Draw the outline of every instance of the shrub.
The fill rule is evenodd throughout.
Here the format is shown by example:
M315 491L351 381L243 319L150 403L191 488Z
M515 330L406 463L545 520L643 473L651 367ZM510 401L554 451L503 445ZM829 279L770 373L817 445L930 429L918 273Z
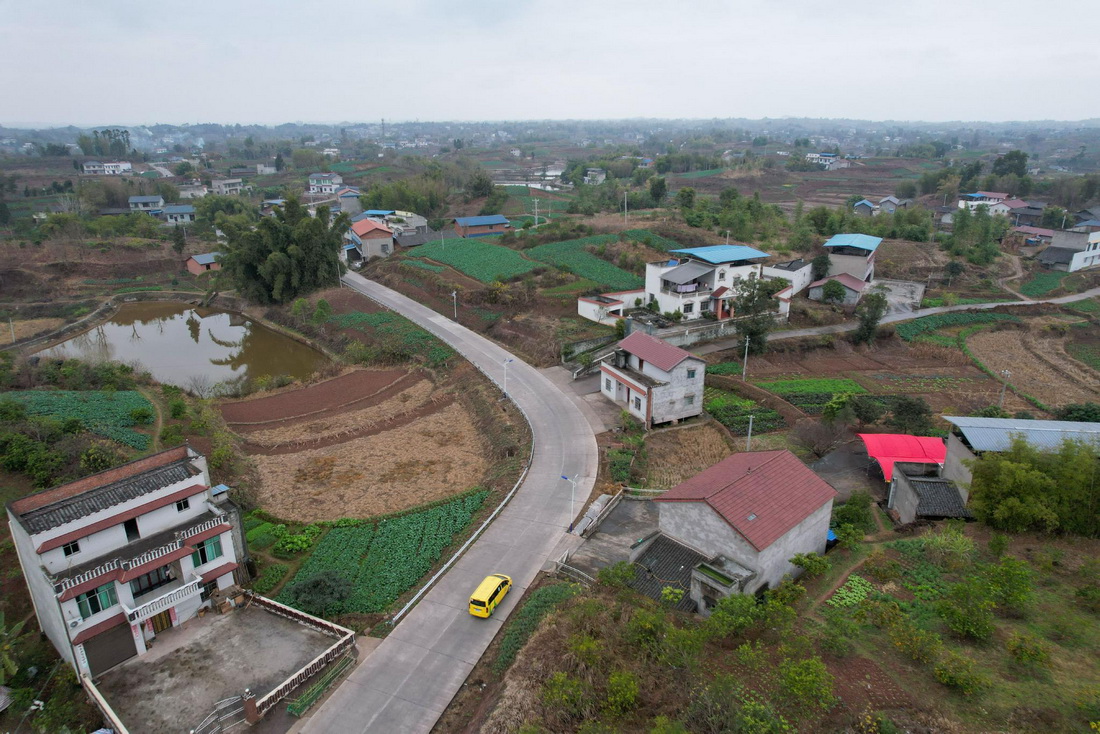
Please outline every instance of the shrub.
M888 634L891 642L895 648L914 661L927 663L933 661L943 647L941 638L933 632L919 628L909 617L904 617L889 627Z
M602 651L601 643L591 635L584 633L571 636L568 641L567 646L569 650L576 658L579 662L588 667L594 667L599 661Z
M172 419L181 419L187 416L187 403L182 399L176 398L169 401L168 406L169 414Z
M859 626L853 618L842 612L830 610L825 613L825 622L819 641L822 649L837 657L846 657L854 651L853 640L859 635Z
M671 586L664 586L661 591L661 601L669 606L676 606L683 598L685 593L684 589Z
M573 719L578 718L585 714L588 708L589 690L583 682L570 676L563 672L556 672L549 678L544 686L541 698L544 706L551 716L564 722Z
M924 550L927 557L942 568L949 571L957 570L969 563L973 556L975 548L974 541L965 536L956 524L948 524L938 531L926 534L922 538Z
M150 408L140 407L142 408L136 408L130 411L130 418L135 424L146 425L153 422L154 414Z
M937 606L938 611L951 630L957 635L979 641L985 641L992 637L994 630L993 601L989 596L988 590L978 579L971 579L954 585L943 600Z
M988 543L988 549L990 554L995 558L1000 558L1008 547L1008 537L1002 533L994 533L991 537Z
M1034 596L1032 571L1026 562L1010 557L1003 557L999 563L986 566L982 569L981 575L992 600L997 608L1011 614L1022 615L1031 606Z
M797 710L806 709L826 710L832 706L835 700L833 693L833 678L820 658L812 657L801 660L784 660L779 667L779 691L788 704Z
M1016 664L1024 667L1033 668L1045 668L1049 666L1050 660L1050 651L1043 642L1031 634L1018 632L1011 634L1006 643L1006 649Z
M669 624L663 614L645 609L636 609L624 629L624 639L631 644L643 649L653 655L657 654L661 641L668 632Z
M352 586L346 578L337 572L329 570L323 571L301 580L295 579L294 583L280 594L280 599L285 599L296 608L316 616L325 616L328 610L335 607L347 599L351 594Z
M752 596L741 594L732 594L719 600L704 624L709 634L718 637L728 637L740 635L761 619L761 611L760 606Z
M632 563L625 561L621 561L601 569L597 572L597 578L600 583L617 588L626 588L634 580L636 573L636 567Z
M857 491L852 493L845 503L834 508L833 513L833 521L836 525L849 524L865 532L872 532L876 527L871 507L873 500L868 492Z
M636 675L628 671L617 671L610 674L608 681L605 709L611 716L620 716L634 709L637 705L639 693L639 682Z
M934 675L939 682L957 690L965 696L969 697L979 692L987 683L985 676L975 669L975 662L970 658L952 651L946 651L934 667Z
M698 734L724 734L728 732L751 732L755 734L778 734L792 730L789 723L753 695L745 692L732 675L720 674L706 684L695 688L690 693L689 702L683 713L683 718L689 730Z
M791 564L803 570L803 574L808 578L816 577L826 573L831 566L830 562L824 557L815 553L799 553L789 560Z
M835 528L834 532L837 537L840 547L853 551L859 547L865 535L862 531L850 524L842 524Z
M171 445L182 443L184 438L181 426L177 425L169 425L163 427L159 435L159 439L162 444Z

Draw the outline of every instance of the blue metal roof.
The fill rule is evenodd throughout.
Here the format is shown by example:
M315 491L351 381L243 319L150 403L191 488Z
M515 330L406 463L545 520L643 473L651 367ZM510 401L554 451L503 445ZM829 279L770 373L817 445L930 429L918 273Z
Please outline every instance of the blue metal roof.
M348 250L357 249L356 245L354 244L346 244L343 249Z
M212 496L217 496L224 493L229 491L229 487L224 484L218 484L211 488Z
M858 206L861 204L866 204L874 208L875 204L867 199L860 199L862 200L856 202L853 206L853 207Z
M1095 226L1100 226L1100 220L1093 219L1077 223L1074 227Z
M193 205L171 205L164 207L163 212L166 214L192 214L197 213Z
M358 218L363 218L375 216L386 216L395 214L395 210L386 210L370 209L363 212Z
M824 244L824 247L852 247L869 251L874 252L882 242L882 238L861 234L855 234L848 233L835 235Z
M742 245L718 245L671 250L672 253L682 254L714 264L720 264L743 260L768 257L767 253L762 252L754 248Z
M161 195L153 195L151 196L130 196L128 201L131 203L154 203L162 200Z
M220 256L221 252L212 252L203 254L193 255L192 258L199 264L203 265L214 264L216 261L216 257Z
M453 219L458 225L467 227L472 226L480 226L502 224L508 224L509 222L507 218L501 215L488 215L484 216L462 217Z
M1041 420L1030 420L942 416L945 420L957 426L973 449L977 451L1004 451L1010 448L1013 439L1017 436L1024 438L1029 444L1041 449L1058 449L1065 439L1100 445L1100 423Z

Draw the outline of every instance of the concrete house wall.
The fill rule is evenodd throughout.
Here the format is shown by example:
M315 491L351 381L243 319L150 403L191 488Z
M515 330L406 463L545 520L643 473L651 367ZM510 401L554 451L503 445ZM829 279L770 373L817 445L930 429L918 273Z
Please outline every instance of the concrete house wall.
M843 305L853 305L857 304L861 297L861 293L844 286L845 296L841 303ZM820 301L824 301L824 284L810 289L808 294L809 300Z
M807 262L803 267L796 270L789 270L781 268L770 267L766 265L761 268L761 276L767 278L773 279L777 278L786 280L790 282L792 291L789 295L793 296L803 291L813 280L811 263Z
M701 414L704 383L705 361L696 359L685 359L670 372L666 372L646 362L639 371L643 374L668 383L651 389L651 418L653 423L663 423L695 416ZM637 358L631 355L632 362L637 362Z
M393 238L388 236L375 238L361 239L358 248L365 260L373 257L386 257L393 253Z
M608 399L616 403L623 405L628 412L644 424L648 424L648 405L649 397L647 388L637 383L614 367L605 364L601 366L601 393Z
M900 523L905 524L915 521L920 499L904 473L895 469L890 485L888 497L888 508L898 512Z
M961 497L964 504L968 501L969 486L972 481L972 471L963 463L976 457L959 437L952 432L948 436L943 474L945 478L955 481L959 488Z
M830 267L827 275L836 275L846 273L861 280L868 281L872 280L874 276L874 253L869 253L870 256L850 255L843 255L830 252Z
M757 572L757 576L748 583L743 592L752 593L763 588L775 588L788 573L793 576L801 572L788 561L798 553L824 553L832 504L832 499L762 551L758 551L720 516L704 502L661 502L659 513L659 528L661 532L711 557L721 555Z

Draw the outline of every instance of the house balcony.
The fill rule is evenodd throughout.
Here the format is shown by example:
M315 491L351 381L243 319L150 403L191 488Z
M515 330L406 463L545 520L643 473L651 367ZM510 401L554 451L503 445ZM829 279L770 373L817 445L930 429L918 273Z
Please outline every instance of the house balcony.
M661 286L661 294L679 298L691 298L710 295L713 291L711 287L701 283L691 283L679 285L666 283Z
M140 604L132 609L123 604L121 605L130 623L136 623L156 615L201 592L203 584L201 578L196 578L188 583L176 582L167 586L168 591L164 591L165 587L158 588L156 592L163 592L158 596Z

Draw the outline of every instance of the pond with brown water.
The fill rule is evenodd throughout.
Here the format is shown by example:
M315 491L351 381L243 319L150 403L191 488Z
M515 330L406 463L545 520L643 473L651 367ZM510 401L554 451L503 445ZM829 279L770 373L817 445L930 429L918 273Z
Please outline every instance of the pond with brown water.
M40 353L44 357L76 358L93 362L109 360L138 364L158 381L173 384L198 392L206 392L219 383L228 383L265 376L287 375L296 379L305 378L326 365L328 360L323 353L236 313L172 302L140 302L124 304L109 321Z

